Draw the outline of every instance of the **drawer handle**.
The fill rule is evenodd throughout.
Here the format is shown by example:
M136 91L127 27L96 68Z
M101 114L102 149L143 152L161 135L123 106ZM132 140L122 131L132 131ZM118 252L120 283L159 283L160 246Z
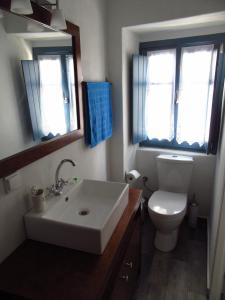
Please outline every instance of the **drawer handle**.
M125 266L129 267L131 270L133 267L133 262L125 262Z
M129 280L129 276L127 275L123 275L119 277L121 278L120 279L124 280L126 282L130 281Z

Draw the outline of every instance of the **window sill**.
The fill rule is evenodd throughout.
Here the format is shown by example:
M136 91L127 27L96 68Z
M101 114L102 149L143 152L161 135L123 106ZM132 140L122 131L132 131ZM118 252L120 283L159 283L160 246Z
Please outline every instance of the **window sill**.
M209 154L208 155L205 153L200 152L188 151L172 149L159 148L153 147L140 147L140 145L137 149L137 151L142 152L150 152L158 154L172 154L188 156L199 157L215 157L215 155Z

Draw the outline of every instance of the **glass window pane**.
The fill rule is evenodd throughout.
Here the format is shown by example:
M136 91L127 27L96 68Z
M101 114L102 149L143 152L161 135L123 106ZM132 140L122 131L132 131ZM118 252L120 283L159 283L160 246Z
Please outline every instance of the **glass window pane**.
M216 58L217 54L214 49L214 45L203 45L205 46L185 47L182 49L181 58L180 81L178 103L177 137L177 143L187 142L190 145L197 142L201 146L205 144L208 140L210 119L211 113L215 70Z
M152 51L148 53L148 60L147 83L146 99L145 120L145 124L147 135L149 139L156 139L161 140L165 139L171 141L174 137L174 100L175 80L176 58L176 52L175 48L170 50Z
M59 134L65 134L67 130L66 129L66 123L64 109L64 98L62 84L62 78L61 61L60 56L55 55L53 56L38 56L39 61L40 81L40 106L41 114L42 130L44 135L47 136L50 132L54 135Z

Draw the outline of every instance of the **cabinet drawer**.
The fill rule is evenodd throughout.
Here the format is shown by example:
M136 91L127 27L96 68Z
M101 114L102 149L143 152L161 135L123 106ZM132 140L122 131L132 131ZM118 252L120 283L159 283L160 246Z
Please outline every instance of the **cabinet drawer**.
M114 284L113 289L111 293L110 300L127 300L131 298L134 290L136 286L139 272L140 264L140 218L136 218L135 224L132 235L128 244L127 249L125 254L118 274Z

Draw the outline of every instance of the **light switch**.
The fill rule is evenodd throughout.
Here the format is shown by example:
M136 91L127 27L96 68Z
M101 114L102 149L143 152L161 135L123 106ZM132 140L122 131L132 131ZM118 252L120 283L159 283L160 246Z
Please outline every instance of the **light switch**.
M17 172L12 174L7 177L3 178L3 184L5 192L6 193L8 194L9 192L14 191L18 189L22 186L22 182L21 177L19 173L20 172Z

